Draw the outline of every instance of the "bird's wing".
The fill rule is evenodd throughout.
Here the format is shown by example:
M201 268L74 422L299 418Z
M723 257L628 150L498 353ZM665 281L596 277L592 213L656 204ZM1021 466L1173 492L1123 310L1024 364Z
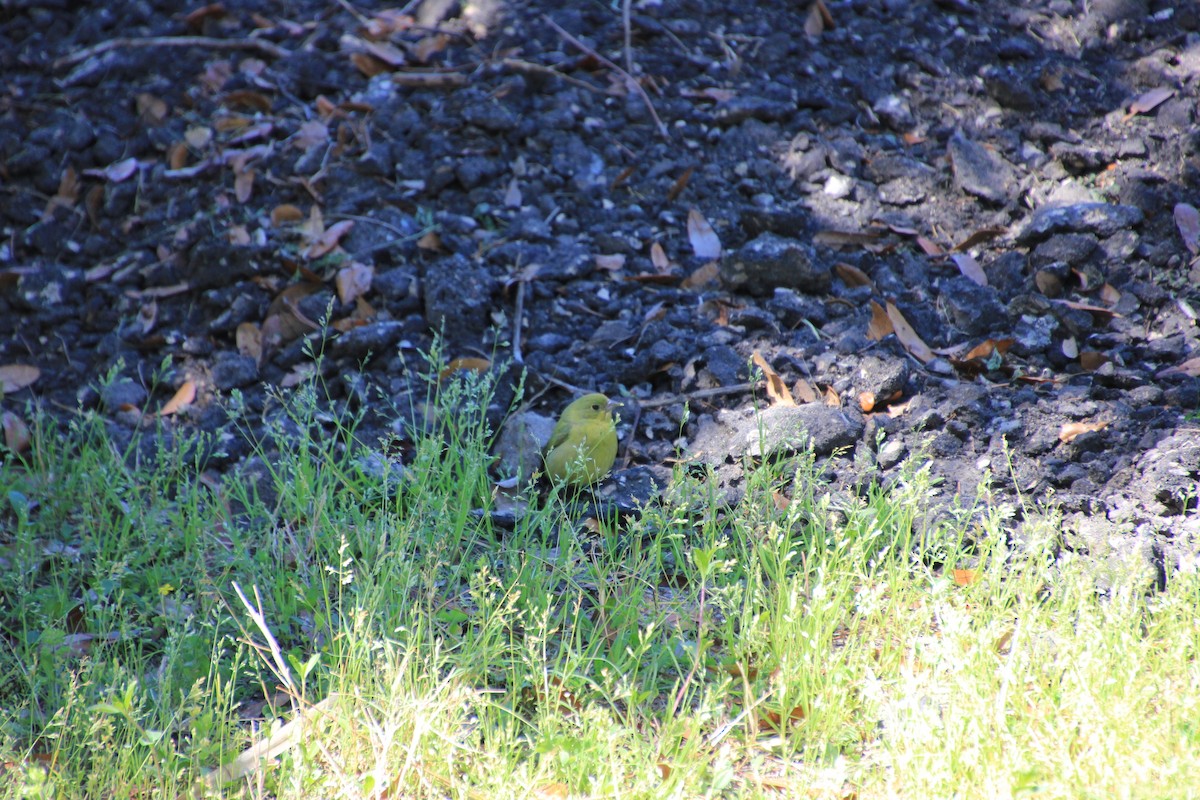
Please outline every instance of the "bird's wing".
M556 425L548 442L543 451L545 453L549 453L555 448L562 444L567 440L570 427L565 419L560 419Z

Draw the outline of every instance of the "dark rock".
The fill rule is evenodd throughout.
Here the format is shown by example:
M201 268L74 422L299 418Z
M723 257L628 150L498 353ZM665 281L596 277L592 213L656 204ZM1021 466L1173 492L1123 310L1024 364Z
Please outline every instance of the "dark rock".
M1036 246L1030 255L1030 261L1035 268L1045 267L1053 262L1059 262L1069 267L1081 264L1095 251L1098 241L1096 235L1067 233L1052 236Z
M430 264L427 270L424 282L425 316L430 328L440 332L453 341L478 338L490 324L490 312L497 283L486 269L474 264L466 256L456 255Z
M331 350L336 356L353 358L357 360L372 356L378 356L392 351L405 333L406 327L402 322L391 320L378 320L350 329L333 340Z
M112 413L122 409L131 407L139 410L149 397L148 391L143 385L128 378L120 378L100 387L100 401L105 411Z
M771 295L776 288L782 287L815 294L827 291L832 283L830 270L814 265L815 255L811 247L797 240L784 238L772 233L764 233L735 252L724 257L720 266L722 279L727 287L756 295Z
M237 388L244 388L254 383L258 377L258 366L254 358L234 353L220 353L211 369L214 388L220 391L227 391Z
M1056 233L1092 233L1102 237L1108 237L1121 230L1140 224L1144 217L1140 209L1131 206L1101 203L1080 203L1072 205L1038 209L1018 234L1016 238L1018 244L1029 245L1039 242Z
M864 422L858 412L817 404L808 404L800 406L774 406L765 410L743 427L740 436L747 454L753 457L772 458L794 454L810 446L817 456L826 456L841 448L852 448L864 431Z
M859 390L871 392L878 401L887 400L902 392L909 378L909 369L907 361L895 359L884 359L874 356L864 356L859 364L856 385Z
M951 163L956 186L962 191L996 204L1003 204L1012 199L1016 189L1014 167L995 152L957 133L948 141L947 154Z

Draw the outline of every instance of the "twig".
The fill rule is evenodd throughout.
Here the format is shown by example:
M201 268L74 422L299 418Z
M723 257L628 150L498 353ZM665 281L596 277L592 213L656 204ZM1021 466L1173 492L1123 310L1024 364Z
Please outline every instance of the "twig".
M543 20L548 24L564 39L622 76L630 87L637 91L642 98L661 136L669 141L671 136L656 112L649 96L645 90L630 73L579 40L553 21L549 16L543 15Z
M290 51L262 39L226 39L198 36L156 36L158 37L135 38L124 37L105 41L55 60L52 66L56 69L75 65L93 57L115 49L143 47L196 47L214 49L244 49L255 50L277 59L282 59L291 55Z
M517 293L515 307L515 319L512 340L512 345L514 362L518 364L524 364L521 348L521 337L524 297L526 281L517 281Z
M624 52L627 72L632 76L633 68L631 38L631 4L632 0L624 0L622 7L622 20L624 36Z
M547 66L514 58L503 58L500 63L504 67L519 72L553 76L572 84L605 95L606 90Z
M757 387L758 382L737 384L730 386L698 390L682 395L673 395L665 397L646 400L639 403L641 407L646 408L666 406L690 400L697 400L726 395L744 393L752 390Z

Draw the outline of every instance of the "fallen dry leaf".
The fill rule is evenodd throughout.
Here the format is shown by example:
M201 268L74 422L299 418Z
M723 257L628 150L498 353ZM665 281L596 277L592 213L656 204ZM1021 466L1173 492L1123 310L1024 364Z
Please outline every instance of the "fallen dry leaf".
M981 229L974 232L965 239L954 246L953 251L958 252L964 251L979 244L983 243L1006 233L1008 229L999 227Z
M1003 355L1007 353L1015 340L1011 338L1006 338L997 340L993 339L988 339L971 349L963 358L963 360L969 360L977 358L989 358L994 352L998 352Z
M1174 220L1186 247L1194 255L1200 253L1200 212L1192 205L1185 203L1179 203L1174 208Z
M1064 444L1068 443L1084 433L1098 431L1107 427L1109 423L1105 422L1086 423L1082 422L1073 422L1071 423L1066 423L1061 427L1058 438Z
M1084 351L1079 353L1079 362L1081 367L1088 371L1095 371L1111 360L1109 357L1102 353L1095 351Z
M690 275L684 278L680 284L681 288L691 290L699 288L715 281L719 274L719 267L715 261L711 261L697 269Z
M986 275L976 260L968 254L964 253L955 253L950 256L962 274L980 286L988 286L988 281Z
M709 222L696 208L689 209L687 224L688 237L694 253L699 258L708 260L720 258L722 251L721 241Z
M779 375L773 370L759 351L755 350L752 355L752 360L762 371L766 380L767 393L773 405L792 406L796 405L788 388Z
M944 254L943 249L935 242L923 236L917 235L916 240L917 244L926 255L933 256L940 256Z
M305 257L310 260L316 260L329 253L339 246L340 239L354 227L354 220L343 220L330 227L314 240L305 253Z
M892 302L888 300L886 313L894 328L897 337L910 353L925 364L934 358L934 353L923 341L907 321L897 307Z
M262 357L262 335L258 325L252 322L243 322L237 326L235 337L236 345L240 354L254 359L257 363L261 363Z
M867 335L871 340L878 341L894 333L894 327L885 309L872 299L869 304L872 312L872 318L868 327Z
M618 271L624 267L626 260L625 254L601 254L594 257L596 268L605 271Z
M837 262L834 266L835 273L849 289L860 286L873 286L872 282L869 276L859 268L844 262Z
M650 249L650 256L651 262L657 271L664 274L670 272L673 266L662 245L658 242L652 242Z
M194 381L190 379L183 383L172 398L159 411L159 416L166 416L174 414L194 401L196 394L196 385Z
M1183 374L1192 377L1200 377L1200 357L1195 357L1187 360L1173 367L1162 370L1156 374L1156 377L1160 377L1173 374Z
M28 427L24 421L13 412L5 411L0 416L0 426L3 430L5 447L12 453L19 454L28 450L31 443L31 439Z
M374 271L373 267L357 262L353 262L338 270L335 279L335 283L340 301L344 304L352 301L369 291L372 283Z
M271 221L273 226L278 227L285 224L291 224L301 221L304 217L302 210L297 206L293 204L281 204L272 209L271 214Z
M4 394L16 392L29 386L36 382L40 376L40 370L37 366L17 364L0 365L0 394Z
M1167 87L1160 87L1149 91L1139 96L1130 104L1126 119L1138 114L1147 113L1175 95L1175 89Z
M674 202L687 186L695 168L689 166L673 184L666 194L666 201L669 203Z

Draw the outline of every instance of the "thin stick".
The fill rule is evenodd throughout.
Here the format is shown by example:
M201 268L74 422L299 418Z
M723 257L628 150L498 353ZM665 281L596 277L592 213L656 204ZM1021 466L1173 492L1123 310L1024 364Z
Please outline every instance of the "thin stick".
M500 61L502 66L517 72L521 72L553 76L572 84L600 94L605 94L606 90L547 66L514 58L505 58Z
M631 4L632 0L624 0L622 7L622 19L624 35L624 52L626 65L626 69L631 76L633 72L633 65L631 47Z
M553 21L550 17L543 15L544 21L548 24L564 39L622 76L630 87L637 91L642 98L660 134L665 139L669 141L671 136L656 112L649 96L644 89L630 73L579 40Z
M279 60L292 54L287 50L264 40L256 39L223 39L199 36L160 36L142 38L120 38L109 40L70 54L56 60L52 65L56 69L71 66L114 49L142 47L196 47L214 49L244 49L255 50Z
M752 390L757 387L759 383L742 383L730 386L698 390L682 395L673 395L661 398L656 398L638 402L642 408L660 407L691 400L705 399L719 396L744 393Z
M524 300L526 281L522 280L517 282L517 290L514 327L512 338L512 346L515 364L524 364L521 349L521 341L522 323Z

